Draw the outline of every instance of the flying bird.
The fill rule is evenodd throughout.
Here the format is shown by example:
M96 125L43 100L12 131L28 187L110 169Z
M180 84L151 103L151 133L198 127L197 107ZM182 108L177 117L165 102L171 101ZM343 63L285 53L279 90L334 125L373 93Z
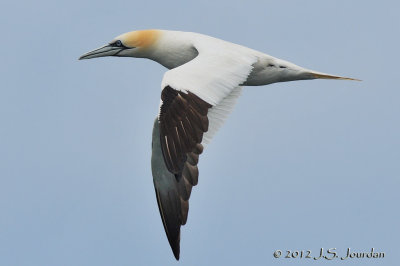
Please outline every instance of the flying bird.
M157 201L164 228L175 258L179 261L180 247L180 229L187 221L190 194L193 186L197 185L199 176L198 165L199 156L231 112L244 86L257 86L280 82L299 80L326 79L357 80L350 78L332 75L310 70L246 47L219 39L197 33L161 30L141 30L126 33L116 37L106 45L82 55L79 59L86 59L109 56L124 57L147 58L157 62L169 69L164 75L161 85L161 98L159 111L154 123L152 138L152 153L151 164L153 179Z

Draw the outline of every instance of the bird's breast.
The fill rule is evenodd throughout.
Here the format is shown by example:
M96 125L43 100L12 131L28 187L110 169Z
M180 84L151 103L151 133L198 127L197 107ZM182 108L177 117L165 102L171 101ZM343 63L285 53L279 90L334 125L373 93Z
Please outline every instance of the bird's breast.
M176 46L163 47L153 54L150 59L151 59L159 63L168 69L172 69L184 64L194 59L198 54L196 48L191 45L180 45Z

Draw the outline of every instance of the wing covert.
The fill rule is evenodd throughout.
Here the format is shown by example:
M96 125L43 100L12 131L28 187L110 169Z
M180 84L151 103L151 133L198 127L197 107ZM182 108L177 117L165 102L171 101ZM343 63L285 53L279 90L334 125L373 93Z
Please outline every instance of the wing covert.
M182 173L183 167L187 159L188 154L191 153L202 140L204 132L207 132L209 123L207 115L209 110L212 106L189 91L185 92L174 90L172 87L168 86L163 89L161 97L162 102L159 115L160 131L160 143L166 166L171 173L176 174Z
M176 90L185 92L189 91L193 93L201 99L214 106L221 102L225 98L237 87L244 84L253 69L254 65L259 59L256 55L247 51L243 51L243 47L237 45L226 47L226 43L219 40L213 39L212 46L206 42L194 44L194 48L198 51L198 56L186 63L180 66L167 71L164 75L161 87L163 89L168 86L172 87Z

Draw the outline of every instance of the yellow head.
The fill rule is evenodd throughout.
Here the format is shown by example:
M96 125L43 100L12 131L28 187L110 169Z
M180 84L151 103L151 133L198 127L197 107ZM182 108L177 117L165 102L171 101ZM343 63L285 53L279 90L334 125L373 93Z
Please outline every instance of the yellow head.
M120 40L125 46L130 47L134 47L147 48L152 46L158 39L160 34L160 30L141 30L139 31L134 31L122 34L118 36L113 40L115 41Z
M113 39L109 44L89 52L81 56L79 59L87 59L99 57L110 56L119 56L138 57L142 57L146 55L146 51L150 48L156 43L159 38L161 34L161 30L140 30L138 31L134 31L122 34Z

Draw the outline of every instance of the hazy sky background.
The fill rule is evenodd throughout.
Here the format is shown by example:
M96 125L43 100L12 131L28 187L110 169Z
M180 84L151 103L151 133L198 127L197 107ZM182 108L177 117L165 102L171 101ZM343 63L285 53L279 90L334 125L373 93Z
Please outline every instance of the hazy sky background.
M309 1L80 1L3 1L0 5L1 48L0 53L0 266L175 265L329 265L325 260L273 258L274 250L311 250L314 257L323 248L337 248L339 256L344 256L347 248L367 253L372 247L387 254L385 259L351 259L334 261L334 265L398 265L399 242L400 128L399 46L399 1ZM245 88L236 109L200 159L200 179L192 194L188 222L181 230L181 261L176 263L167 241L157 207L150 167L152 125L158 110L163 67L146 59L110 58L77 61L80 55L102 45L123 32L148 28L171 29L204 33L256 49L305 67L324 72L360 78L362 82L336 81L303 81Z

